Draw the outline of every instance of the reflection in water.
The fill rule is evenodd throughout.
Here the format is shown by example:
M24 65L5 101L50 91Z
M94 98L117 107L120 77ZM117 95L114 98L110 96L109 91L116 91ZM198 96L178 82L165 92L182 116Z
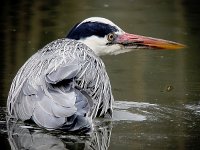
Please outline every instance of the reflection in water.
M154 116L159 116L157 112L155 115L155 110L162 107L155 104L143 103L138 102L116 101L114 107L113 117L111 120L101 119L95 120L94 125L95 128L94 131L91 135L76 135L56 130L49 131L41 129L34 124L26 123L19 121L18 122L12 119L7 118L7 121L5 121L5 108L1 108L1 119L2 125L6 123L7 129L1 130L1 132L8 134L8 139L10 146L12 150L27 149L45 149L43 150L50 149L58 150L71 149L79 149L107 150L110 144L111 133L113 125L122 125L127 123L125 122L140 122L148 120L152 120L153 113L154 111Z
M76 149L80 150L84 149L88 150L92 149L99 150L107 150L109 146L111 134L111 128L112 130L111 123L109 122L104 122L100 125L96 126L96 130L90 135L72 135L58 131L54 131L48 132L41 129L36 128L29 125L28 126L22 123L14 121L13 119L8 119L7 123L8 137L9 142L12 150L28 149L59 150L65 150L69 149L71 150Z
M0 132L5 138L9 140L9 143L12 150L25 149L79 149L77 150L86 149L104 150L109 149L122 149L127 147L131 148L139 149L142 147L150 147L154 149L160 149L164 147L168 149L175 148L179 149L185 143L190 143L187 148L194 148L193 144L199 143L198 137L200 120L199 105L190 105L190 104L179 106L168 106L139 102L115 101L114 108L113 117L111 120L101 119L95 120L94 124L95 128L94 132L89 135L77 135L55 130L49 131L39 128L34 124L18 122L8 118L6 124L5 109L0 107L0 127L1 125ZM189 137L185 131L186 127L188 132L192 132ZM173 145L167 145L171 141ZM166 126L170 126L169 130ZM157 132L158 128L161 132ZM180 139L184 139L184 143ZM111 136L111 131L112 133L112 139Z

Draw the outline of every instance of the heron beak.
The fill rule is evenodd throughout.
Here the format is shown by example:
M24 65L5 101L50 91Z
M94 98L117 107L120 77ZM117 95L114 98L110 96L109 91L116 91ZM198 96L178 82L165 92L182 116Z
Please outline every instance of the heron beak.
M185 45L178 43L166 40L160 39L150 37L140 36L142 35L137 35L126 33L125 33L121 35L116 36L115 42L124 46L124 48L129 49L162 49L169 49L171 50L183 48L185 47Z

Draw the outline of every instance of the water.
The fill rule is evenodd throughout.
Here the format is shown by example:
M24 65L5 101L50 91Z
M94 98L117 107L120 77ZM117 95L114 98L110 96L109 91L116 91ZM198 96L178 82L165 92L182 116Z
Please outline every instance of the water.
M143 149L200 149L200 63L199 59L200 53L200 42L199 37L200 33L199 20L200 13L199 6L199 2L194 0L157 0L153 1L137 0L109 0L95 1L91 0L81 1L22 1L5 1L1 3L0 30L1 36L0 43L1 47L0 66L0 85L1 89L0 94L0 138L1 148L7 150L16 148L20 149L24 148L29 149L33 148L40 149L99 149ZM58 131L47 131L39 128L31 124L25 124L21 122L16 123L12 120L6 123L5 110L7 95L12 80L17 71L26 60L35 52L40 48L51 41L65 36L72 26L76 23L90 16L100 16L108 18L128 32L171 40L186 44L187 48L176 51L164 51L140 50L116 56L105 56L102 58L105 63L111 82L114 96L116 100L114 106L114 117L110 120L95 120L95 132L90 136L74 135L70 133L65 133Z

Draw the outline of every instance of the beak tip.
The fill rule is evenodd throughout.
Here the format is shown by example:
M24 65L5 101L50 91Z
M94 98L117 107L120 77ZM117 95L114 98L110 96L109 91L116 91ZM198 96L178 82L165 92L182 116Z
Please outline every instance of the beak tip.
M162 40L159 39L158 41L150 45L150 46L155 47L155 49L171 50L174 50L186 48L187 46L183 44L175 42L170 41Z
M170 49L174 49L174 50L178 49L182 49L188 47L186 45L178 43L173 44L175 45L170 45L172 46L168 48Z

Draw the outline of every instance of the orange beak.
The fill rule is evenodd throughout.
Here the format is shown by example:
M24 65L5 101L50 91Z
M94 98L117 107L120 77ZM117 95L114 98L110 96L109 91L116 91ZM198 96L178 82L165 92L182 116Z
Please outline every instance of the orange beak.
M148 37L137 35L126 33L125 33L121 35L117 35L117 36L114 41L114 43L123 45L125 47L123 48L134 49L132 48L137 49L169 49L171 50L176 49L180 49L185 47L185 45L178 43L166 40L160 39L149 37Z

